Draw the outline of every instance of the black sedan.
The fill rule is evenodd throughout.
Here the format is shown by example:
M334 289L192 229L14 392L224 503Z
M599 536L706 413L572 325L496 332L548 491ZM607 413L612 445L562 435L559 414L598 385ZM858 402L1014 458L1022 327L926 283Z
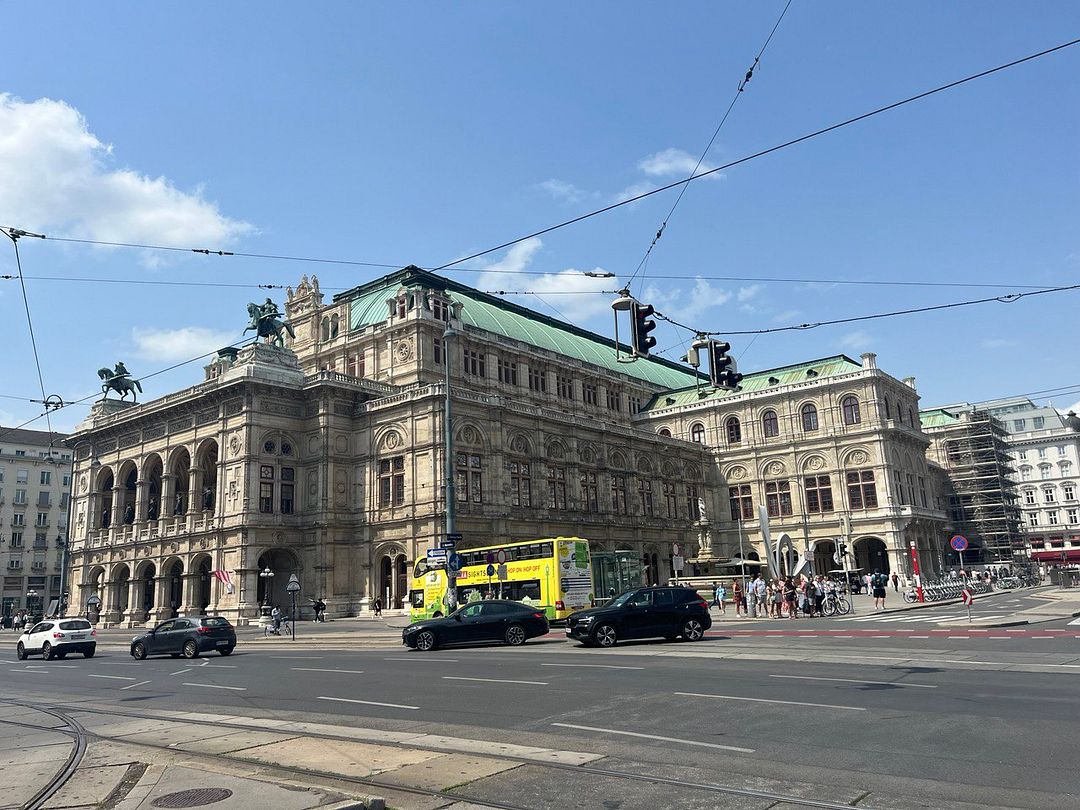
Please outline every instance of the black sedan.
M136 637L131 641L130 654L137 660L145 659L149 655L168 654L175 658L182 656L189 659L197 658L201 652L217 651L220 655L229 655L236 646L236 636L234 628L227 619L220 617L184 617L164 621L145 634Z
M588 646L612 647L620 640L659 637L672 641L681 636L688 641L700 641L712 623L707 604L695 590L685 587L647 587L624 592L603 606L574 613L567 618L566 635Z
M443 645L483 642L500 642L513 646L524 644L527 639L545 635L549 632L548 620L543 612L518 602L503 600L474 602L462 607L448 616L416 622L403 629L402 641L406 646L424 651L429 651Z

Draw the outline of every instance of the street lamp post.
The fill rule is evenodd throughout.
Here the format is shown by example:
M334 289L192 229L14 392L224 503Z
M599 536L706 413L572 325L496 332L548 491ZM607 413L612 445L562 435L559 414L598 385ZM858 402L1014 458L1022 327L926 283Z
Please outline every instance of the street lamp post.
M448 324L443 336L443 356L445 375L445 399L444 426L445 458L445 492L446 534L448 539L456 533L456 507L455 472L453 441L451 384L451 342L459 333ZM445 600L445 606L447 615L456 608L457 602L455 572L448 563L446 569L447 590Z
M56 543L62 549L60 580L60 588L58 608L58 614L60 618L65 617L67 606L67 594L66 590L68 555L68 540L58 534L56 538Z
M263 607L269 607L272 587L272 581L275 574L267 565L265 569L259 573L259 577L264 581L264 594Z
M31 622L35 622L34 609L34 603L39 595L35 589L29 589L26 594L27 602L27 609Z

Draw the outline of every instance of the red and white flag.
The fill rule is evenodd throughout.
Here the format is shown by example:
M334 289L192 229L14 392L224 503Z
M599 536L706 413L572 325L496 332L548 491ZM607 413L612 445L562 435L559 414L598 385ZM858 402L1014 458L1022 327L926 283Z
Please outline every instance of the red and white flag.
M231 572L224 570L213 570L213 576L223 584L228 594L232 594L234 591L234 586L232 581Z

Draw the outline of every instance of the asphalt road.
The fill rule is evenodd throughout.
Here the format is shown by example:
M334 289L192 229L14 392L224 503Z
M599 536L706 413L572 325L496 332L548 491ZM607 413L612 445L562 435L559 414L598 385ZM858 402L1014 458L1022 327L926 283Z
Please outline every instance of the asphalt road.
M243 644L228 658L211 655L192 662L168 658L133 661L119 642L105 642L94 659L17 663L13 654L0 660L0 695L56 704L76 702L128 712L148 708L218 712L409 730L607 754L619 767L701 781L789 786L791 790L848 801L873 790L877 807L889 796L893 807L943 807L954 801L980 806L1080 807L1080 780L1073 762L1080 710L1080 625L982 631L898 628L881 623L833 620L724 623L702 643L635 642L607 651L583 648L554 634L520 648L470 647L425 654L391 647L341 650ZM551 774L514 771L536 797L556 788ZM475 785L477 800L509 788L496 780ZM632 796L602 799L622 808L635 806ZM666 806L699 806L688 798ZM941 607L942 617L961 612L957 608Z

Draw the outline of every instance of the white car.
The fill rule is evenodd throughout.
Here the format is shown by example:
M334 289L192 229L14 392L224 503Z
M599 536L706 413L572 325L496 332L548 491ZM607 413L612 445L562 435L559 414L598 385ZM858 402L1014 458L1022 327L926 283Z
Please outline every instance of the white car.
M96 649L96 631L88 620L78 618L48 619L38 623L20 636L17 645L17 658L24 661L31 654L41 654L46 661L55 657L63 658L69 653L79 652L86 658L94 657Z

